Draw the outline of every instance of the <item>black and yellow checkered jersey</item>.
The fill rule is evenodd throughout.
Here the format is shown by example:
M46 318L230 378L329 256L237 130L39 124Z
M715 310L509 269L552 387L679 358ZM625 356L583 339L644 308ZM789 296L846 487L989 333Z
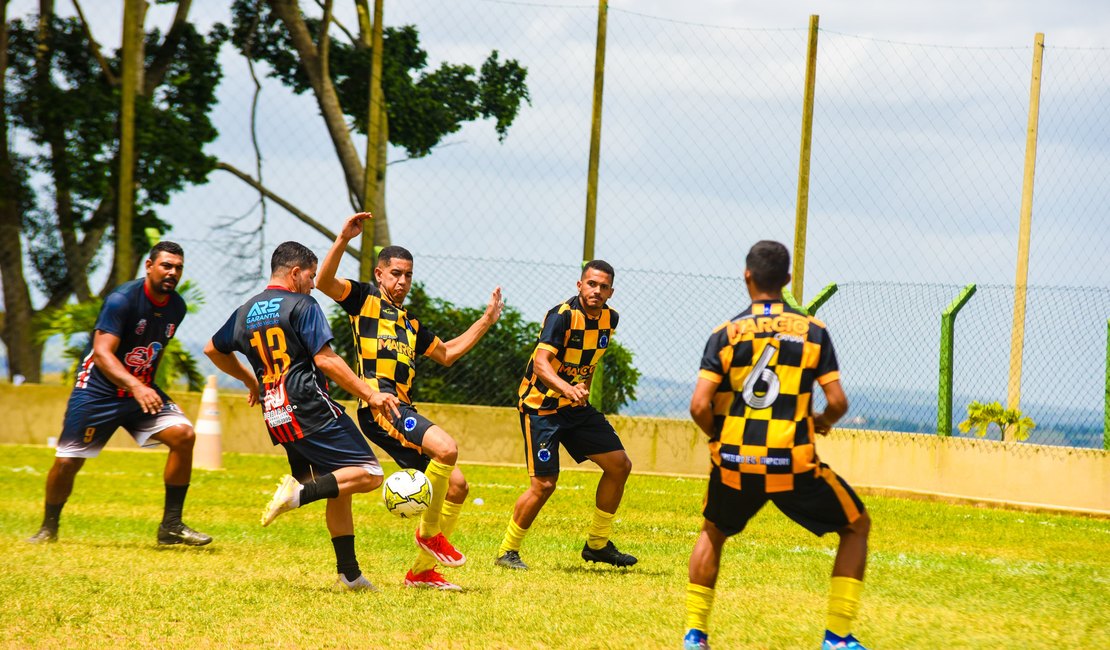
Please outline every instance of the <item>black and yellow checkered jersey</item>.
M588 383L615 334L619 316L617 312L605 306L597 318L590 318L582 308L578 295L552 308L546 315L537 345L530 358L518 391L518 407L522 412L546 415L571 405L571 401L555 390L546 386L536 374L534 367L536 352L543 348L553 354L552 366L560 378L571 384Z
M436 335L422 326L418 320L409 316L405 310L383 299L377 285L348 279L349 289L338 303L349 314L356 352L359 359L359 374L373 390L395 394L402 402L411 403L409 394L415 374L415 360L418 355L429 353L442 343Z
M713 463L720 468L723 483L740 490L741 474L763 477L766 492L779 492L794 489L795 475L811 473L817 468L812 411L812 395L814 382L824 385L839 379L839 371L834 349L825 324L778 301L760 301L713 331L706 345L698 377L719 384L713 399L714 435L710 442Z

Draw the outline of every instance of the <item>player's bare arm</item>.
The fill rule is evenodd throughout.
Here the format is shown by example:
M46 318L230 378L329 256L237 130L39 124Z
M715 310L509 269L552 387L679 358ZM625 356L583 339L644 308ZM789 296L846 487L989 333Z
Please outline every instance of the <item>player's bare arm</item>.
M257 378L253 372L244 366L237 356L231 353L225 354L216 349L210 339L205 345L204 352L217 368L229 375L241 381L248 390L248 405L253 406L260 403L259 386Z
M440 364L448 367L471 350L496 322L500 318L504 305L500 287L496 287L493 291L484 313L462 334L433 349L428 357Z
M314 361L324 374L345 390L366 402L372 409L391 419L400 417L399 407L400 403L396 396L388 393L374 391L348 367L345 361L335 353L329 344L325 344L314 356Z
M339 264L348 243L363 232L363 221L373 218L369 212L360 212L349 217L344 224L328 252L320 264L315 282L318 289L334 300L341 300L349 289L349 283L345 280L336 278Z
M848 400L838 379L822 386L827 402L825 411L814 416L814 422L815 432L821 435L827 434L832 427L848 410Z
M162 408L163 402L157 391L146 385L128 371L115 355L121 339L117 336L97 329L94 333L93 346L93 361L96 366L108 379L121 388L130 392L145 414L157 414Z
M692 396L689 409L691 417L697 426L708 436L713 437L714 417L712 403L712 399L717 390L719 384L703 377L699 377Z
M547 386L556 390L572 402L574 406L581 406L586 404L589 396L589 387L584 384L571 384L560 378L550 363L554 355L548 350L541 348L536 351L533 368L536 374L543 382Z

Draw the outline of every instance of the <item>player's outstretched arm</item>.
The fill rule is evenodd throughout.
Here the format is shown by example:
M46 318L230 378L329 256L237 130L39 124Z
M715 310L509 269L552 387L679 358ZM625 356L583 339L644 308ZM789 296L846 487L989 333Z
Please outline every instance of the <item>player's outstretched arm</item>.
M427 356L443 366L450 366L474 347L477 343L500 318L504 305L500 287L498 285L493 291L484 313L464 333L437 347Z
M254 373L244 366L240 360L233 354L220 352L215 347L211 339L205 345L204 352L217 368L229 375L241 381L248 390L248 405L253 406L260 403L259 388L258 380Z
M814 422L815 432L821 435L827 434L832 427L848 410L848 401L839 379L821 386L828 402L825 411L814 416Z
M314 356L314 362L326 376L337 383L340 387L364 401L372 408L392 420L400 416L399 406L400 402L396 396L388 393L374 391L348 367L345 361L335 353L329 344L325 344Z
M699 377L692 396L689 409L691 417L697 426L708 436L714 437L714 418L712 406L712 398L720 384L703 377Z
M348 284L346 280L336 278L339 264L348 243L363 232L363 221L373 217L369 212L360 212L349 217L344 224L328 252L319 266L316 281L317 288L334 300L341 300L345 295L348 289Z
M145 384L127 370L116 355L120 340L119 336L100 330L96 330L93 335L93 361L97 368L114 384L130 392L143 411L148 414L154 414L160 411L163 405L162 400L158 392Z

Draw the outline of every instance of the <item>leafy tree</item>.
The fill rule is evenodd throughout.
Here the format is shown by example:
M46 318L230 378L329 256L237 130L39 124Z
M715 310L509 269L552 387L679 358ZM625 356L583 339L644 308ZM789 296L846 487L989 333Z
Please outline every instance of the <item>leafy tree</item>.
M417 360L417 376L410 396L414 401L499 406L516 406L518 387L541 328L539 323L524 320L519 311L506 305L498 322L489 330L476 347L448 368L422 357ZM484 311L485 307L459 307L446 300L429 296L422 284L416 283L410 291L405 308L425 326L442 338L451 338L466 330ZM603 392L603 411L613 414L635 397L635 386L641 373L632 366L632 352L614 342L601 360L605 377ZM357 368L349 318L342 308L335 306L329 319L335 336L332 346L353 368ZM331 393L341 400L351 397L334 386Z
M95 326L103 301L99 296L86 302L72 303L53 309L42 311L36 318L36 338L40 344L55 335L62 336L64 347L63 356L71 362L64 374L66 381L72 381ZM180 381L185 381L188 391L201 391L204 387L204 377L199 371L195 357L183 347L179 339L173 337L164 348L155 381L160 387L169 388ZM205 301L203 294L189 281L183 281L177 290L187 302L187 313L195 313Z
M268 63L271 75L298 94L313 93L341 164L353 208L360 211L365 204L365 168L351 137L351 130L367 134L371 53L368 22L360 21L358 37L339 25L347 40L331 37L330 26L338 22L304 15L297 0L234 0L232 42L249 59ZM383 29L382 89L386 108L380 140L404 148L410 157L427 156L444 137L459 130L465 122L492 117L499 139L504 139L523 102L530 100L525 82L527 70L512 58L503 62L495 49L478 70L467 64L442 63L436 70L427 71L427 53L420 47L417 27L409 25ZM390 245L388 222L383 210L374 220L376 246ZM354 0L356 6L366 12L366 0ZM331 0L323 5L325 14L330 17ZM256 186L247 176L221 165ZM306 221L323 232L318 224Z
M1036 426L1033 420L1022 414L1020 410L1004 408L999 402L984 404L974 400L968 407L968 419L960 423L958 427L961 432L967 433L974 429L978 437L985 437L990 424L994 424L1000 431L1002 440L1013 439L1020 441L1028 439L1030 433Z
M35 311L28 286L32 285L47 298L43 310L56 310L74 296L80 303L108 294L115 282L110 278L97 290L90 286L90 276L101 264L105 247L112 243L117 206L121 53L104 54L79 10L77 17L58 17L52 0L41 0L38 16L4 22L4 77L2 130L6 154L0 160L0 182L4 187L0 218L0 276L4 288L4 327L0 333L9 352L9 371L37 382L41 376L42 338L32 334ZM178 0L172 25L164 35L158 28L145 33L143 83L136 99L136 192L131 267L136 269L146 251L144 233L149 227L164 231L170 227L158 217L157 209L188 184L203 183L216 163L202 148L218 136L208 117L221 74L216 56L228 33L220 24L204 36L187 19L192 0ZM30 142L29 155L19 156L7 149L13 137ZM26 180L35 173L37 192ZM23 236L9 236L14 229Z

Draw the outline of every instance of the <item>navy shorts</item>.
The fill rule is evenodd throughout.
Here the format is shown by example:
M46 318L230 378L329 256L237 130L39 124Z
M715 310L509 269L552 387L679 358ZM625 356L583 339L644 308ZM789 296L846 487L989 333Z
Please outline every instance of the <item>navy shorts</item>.
M160 389L154 387L163 401L163 408L156 414L146 414L133 396L122 397L95 393L88 389L74 389L69 399L61 433L56 450L56 457L92 458L97 456L118 428L124 427L140 446L156 446L158 441L151 442L151 437L168 428L179 425L193 426L179 407Z
M857 520L865 511L864 505L851 487L823 462L809 475L796 474L794 490L768 493L763 490L762 476L756 475L742 475L740 491L721 482L719 468L714 467L711 473L703 516L728 536L740 533L766 502L770 501L789 518L818 536L841 529Z
M301 482L306 482L316 477L346 467L361 467L372 475L382 476L383 472L378 459L349 416L343 414L326 427L303 438L281 444L287 453L291 474Z
M579 465L591 456L624 449L622 442L614 429L604 415L588 404L580 407L565 408L548 415L521 413L520 418L522 432L524 439L529 476L547 476L556 475L560 472L559 450L560 444Z
M428 429L436 425L425 417L418 413L415 407L409 404L401 403L399 407L400 417L392 420L378 414L372 409L365 407L358 410L357 416L364 435L372 442L388 454L402 468L411 468L423 472L427 467L431 459L421 451L423 438Z

